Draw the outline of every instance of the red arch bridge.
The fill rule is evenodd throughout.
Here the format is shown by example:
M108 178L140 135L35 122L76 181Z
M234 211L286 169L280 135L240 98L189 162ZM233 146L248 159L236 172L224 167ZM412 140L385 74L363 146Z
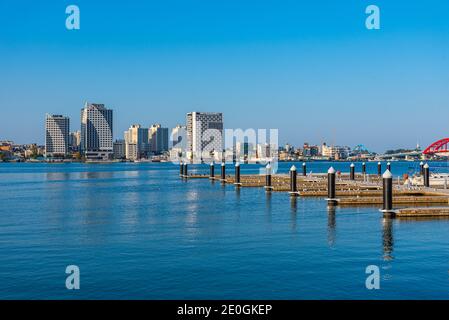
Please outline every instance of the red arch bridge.
M428 155L439 155L443 156L445 155L449 156L449 146L448 148L449 142L449 138L444 138L433 143L423 151L423 154Z

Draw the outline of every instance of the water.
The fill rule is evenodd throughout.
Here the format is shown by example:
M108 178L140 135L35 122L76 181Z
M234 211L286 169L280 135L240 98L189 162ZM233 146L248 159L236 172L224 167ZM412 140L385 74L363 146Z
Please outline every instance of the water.
M274 193L268 197L262 188L244 188L238 193L232 185L222 186L204 179L180 181L178 166L170 164L135 164L127 163L100 165L74 164L2 164L0 168L0 299L284 299L388 299L449 298L449 220L402 220L384 221L376 208L337 208L335 212L328 211L324 199L298 198L294 203L286 193ZM65 289L65 267L72 264L79 266L81 271L81 289L76 291ZM367 290L365 268L369 265L377 265L381 272L381 290ZM418 163L393 162L393 171L398 175L417 169ZM330 163L308 163L309 172L326 172ZM242 174L259 170L257 165L242 165ZM333 163L337 170L348 171L349 163ZM280 172L287 172L292 163L280 163ZM208 164L189 170L208 173ZM376 163L368 163L368 171L377 172ZM440 171L447 171L446 164L434 164Z

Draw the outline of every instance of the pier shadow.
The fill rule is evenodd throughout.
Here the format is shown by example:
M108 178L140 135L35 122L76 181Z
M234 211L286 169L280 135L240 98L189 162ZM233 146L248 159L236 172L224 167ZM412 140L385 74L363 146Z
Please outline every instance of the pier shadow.
M327 236L328 244L331 248L335 245L336 239L336 206L328 206L327 209L328 217L327 232Z
M393 228L393 219L389 218L383 218L382 224L383 224L382 238L383 256L384 261L390 261L394 259L393 254L394 247Z
M239 203L241 199L241 187L237 186L235 186L235 189L236 199Z
M270 192L264 192L266 193L265 198L265 209L267 221L270 222L272 221L272 193Z
M297 201L298 201L296 196L290 196L290 203L291 221L291 227L292 231L296 231L297 229Z

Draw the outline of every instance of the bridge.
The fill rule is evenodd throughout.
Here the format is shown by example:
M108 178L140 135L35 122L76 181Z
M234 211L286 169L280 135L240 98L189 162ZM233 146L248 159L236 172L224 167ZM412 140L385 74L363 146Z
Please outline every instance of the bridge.
M422 154L422 152L420 151L411 151L409 152L397 153L393 154L389 154L377 155L376 158L380 160L387 159L403 159L407 157L412 157L419 158Z
M407 157L420 157L421 155L432 156L449 157L449 138L445 138L437 141L433 143L429 146L423 151L416 150L407 152L392 154L377 155L377 159L384 159L395 158L399 159Z
M445 156L449 156L449 147L448 149L449 142L449 138L444 138L433 143L423 151L424 156L425 155L434 155Z

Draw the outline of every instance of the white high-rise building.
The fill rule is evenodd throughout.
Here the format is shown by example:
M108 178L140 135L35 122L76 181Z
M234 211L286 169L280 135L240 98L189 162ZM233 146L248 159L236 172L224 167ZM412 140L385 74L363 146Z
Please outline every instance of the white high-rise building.
M45 127L46 131L45 142L45 157L62 157L68 154L69 150L69 137L70 127L69 118L65 116L59 115L51 115L47 114L46 117Z
M112 158L113 148L113 110L105 108L103 104L95 104L86 102L85 107L81 111L81 140L80 147L82 152L86 159L105 160Z
M196 161L206 160L209 158L214 158L215 160L219 160L222 154L224 145L223 142L223 117L222 113L198 112L192 112L187 114L186 124L187 128L187 158Z

